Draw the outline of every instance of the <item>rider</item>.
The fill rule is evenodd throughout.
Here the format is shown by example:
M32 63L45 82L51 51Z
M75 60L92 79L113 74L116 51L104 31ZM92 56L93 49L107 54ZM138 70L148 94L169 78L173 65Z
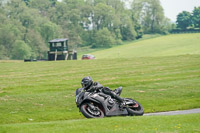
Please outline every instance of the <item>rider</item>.
M90 77L84 77L81 82L81 84L84 89L89 92L95 92L93 91L100 92L98 91L102 90L102 92L106 94L111 96L111 97L116 99L120 104L120 106L124 106L125 105L125 101L123 100L124 99L118 96L121 94L122 88L115 89L114 91L113 91L107 87L103 87L99 82L93 82L92 78Z

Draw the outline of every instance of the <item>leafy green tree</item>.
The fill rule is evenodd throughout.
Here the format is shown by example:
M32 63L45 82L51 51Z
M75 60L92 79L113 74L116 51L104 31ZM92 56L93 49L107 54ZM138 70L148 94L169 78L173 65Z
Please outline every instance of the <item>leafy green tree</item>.
M100 3L96 5L94 11L94 25L97 30L99 30L105 27L108 27L106 28L110 29L112 25L112 20L114 15L114 11L113 8L112 8L109 6L105 4L101 3Z
M177 27L183 29L185 29L192 24L191 17L191 13L186 11L182 11L184 12L179 13L177 17L177 22L176 20L177 24Z
M151 29L150 31L154 33L160 33L163 31L161 30L160 30L162 26L162 23L165 17L164 16L164 12L162 7L160 3L160 0L150 0L150 4L151 4L150 8L151 14L150 13L151 17L150 25Z
M33 27L34 27L34 18L32 17L35 17L30 14L26 12L23 12L23 13L19 15L20 22L22 23L22 26L24 26L26 30L25 31L23 39L26 43L27 41L27 34L29 29Z
M41 36L40 33L34 30L29 30L27 34L27 43L31 48L31 58L45 59L43 58L45 58L47 54L48 48Z
M82 38L80 37L79 32L75 31L78 30L74 28L74 30L70 30L68 33L68 38L71 38L69 40L69 44L71 49L75 49L79 46L80 46L82 42Z
M51 22L47 22L49 21L42 23L40 27L40 30L39 31L41 35L45 42L45 43L49 43L47 42L53 39L61 36L61 31L60 27L55 24Z
M8 59L8 55L9 57L7 49L5 47L6 44L5 43L6 40L4 40L5 34L4 33L6 30L4 26L4 23L6 23L7 19L5 15L4 13L3 15L3 10L0 9L0 19L1 17L0 22L0 59Z
M120 29L115 29L114 32L116 40L121 40L122 38L121 32Z
M73 9L69 11L66 15L66 17L70 24L77 26L80 24L81 19L80 14L80 10L78 9Z
M175 28L176 24L172 23L170 19L169 18L165 18L162 22L161 24L162 26L160 29L161 32L159 33L164 34L169 34L170 31Z
M132 18L133 20L137 25L140 24L142 25L142 28L145 33L160 33L162 32L163 22L165 18L163 9L160 3L160 0L134 0L132 4Z
M142 38L143 34L142 26L140 24L136 24L134 27L135 30L137 34L136 39Z
M7 12L6 12L8 16L12 19L19 19L19 15L21 14L28 9L28 8L25 3L26 2L24 2L21 0L10 0L12 1L8 2L6 6L5 7L5 8Z
M192 13L192 20L194 24L194 26L200 28L200 7L195 7Z
M9 59L5 48L4 46L0 44L0 59Z
M24 0L24 1L28 7L30 0Z
M39 10L42 16L48 16L48 9L51 8L52 3L51 2L50 0L32 0L29 2L29 6L32 8L40 9Z
M79 8L84 4L84 0L63 0L64 4L65 2L69 10L70 9L74 9Z
M58 0L48 0L51 2L51 6L54 7L56 5L57 1Z
M117 14L124 11L125 9L126 11L125 6L125 5L123 1L119 0L105 0L107 5L113 8Z
M6 55L4 56L10 57L10 54L12 50L14 42L15 42L16 38L13 32L11 31L10 26L11 25L8 25L5 27L0 28L0 43L1 47L6 53Z
M137 34L134 28L134 26L133 22L132 22L130 17L128 15L124 14L123 13L121 17L122 19L122 24L120 25L120 29L122 37L122 40L134 40L136 38Z
M64 15L67 14L68 11L70 11L67 6L67 5L62 2L58 2L55 6L56 7L49 8L48 11L48 15L50 19L53 23L55 23L59 25L63 25L64 22L65 24L67 20L65 20Z
M31 49L24 41L18 40L17 40L14 45L12 53L12 59L24 59L32 57L31 56Z
M115 41L111 33L107 28L104 28L98 31L97 32L95 36L95 43L93 45L94 48L108 48L114 45Z
M73 48L84 46L103 47L110 47L114 45L121 44L123 40L133 40L142 36L143 32L148 33L161 33L167 30L169 26L168 20L164 17L162 8L159 0L134 0L132 6L131 10L126 8L125 3L126 0L62 0L62 2L57 2L57 0L10 0L7 2L4 0L0 2L0 51L3 58L15 58L11 54L13 50L17 55L17 51L24 50L16 47L20 47L26 49L25 51L31 47L31 56L35 58L42 58L46 57L48 46L48 41L55 38L69 38L70 47ZM22 55L17 57L22 59Z
M94 12L93 7L90 5L85 3L80 9L81 24L84 29L88 29L88 31L90 26L93 22L93 20L94 14L93 16Z

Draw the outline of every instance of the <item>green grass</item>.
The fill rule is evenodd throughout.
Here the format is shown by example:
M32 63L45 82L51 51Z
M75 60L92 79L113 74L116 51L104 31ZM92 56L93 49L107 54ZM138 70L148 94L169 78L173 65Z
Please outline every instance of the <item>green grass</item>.
M170 116L119 117L93 120L84 119L83 115L80 113L75 104L75 98L74 93L77 88L81 87L80 82L83 77L88 75L105 86L109 86L112 90L123 85L123 90L122 97L129 97L135 99L141 103L145 109L145 113L150 112L154 112L200 108L200 53L198 52L199 42L192 43L190 40L191 44L190 53L183 51L175 55L168 53L164 55L158 56L152 51L152 57L142 57L138 56L129 58L120 58L106 59L69 61L35 62L25 63L21 61L0 61L0 132L60 132L71 131L75 132L85 130L92 133L96 127L98 132L108 132L119 131L132 132L133 130L137 132L199 132L199 114L190 115ZM146 44L145 42L159 42L165 38L173 38L176 36L179 41L179 35L169 35L124 45L124 49ZM193 34L194 41L200 34ZM176 50L182 45L176 43ZM145 48L141 46L145 52L149 47ZM117 125L118 121L124 127ZM183 124L180 129L178 124ZM155 46L156 43L152 43L151 46ZM184 33L182 38L187 37ZM107 127L112 124L111 128ZM113 49L119 48L115 46ZM160 48L158 52L163 50ZM162 126L158 127L159 123ZM183 43L188 41L186 39ZM124 124L129 123L128 126ZM105 127L106 129L102 128L101 126Z
M121 97L127 97L134 98L140 102L144 106L145 112L154 112L170 110L180 110L200 107L199 103L200 101L200 56L196 55L191 56L187 56L167 57L137 58L105 60L72 61L46 62L36 62L28 63L18 62L14 63L10 62L0 64L1 69L0 74L0 123L15 123L28 122L30 118L37 122L44 121L52 121L74 119L81 119L84 117L78 111L75 104L75 98L74 93L75 89L81 87L80 82L83 77L89 75L96 81L98 81L105 86L109 86L112 90L122 85L124 89Z
M57 121L30 123L14 124L10 124L0 125L0 131L4 132L16 132L14 133L22 132L29 133L42 132L52 133L59 132L67 133L65 132L73 133L73 132L77 133L81 132L82 133L154 133L158 132L167 133L196 133L200 132L200 114L192 114L190 115L167 116L153 116L131 117L118 117L99 119L93 119L87 120L89 119L77 120Z
M97 59L108 58L124 58L143 57L153 57L168 56L172 56L190 54L200 54L200 33L195 33L197 34L175 34L163 36L136 42L130 43L126 45L123 45L109 49L97 51L98 52L92 52L91 54L95 55Z
M75 49L78 51L78 60L80 60L83 54L87 54L94 53L98 51L103 51L107 49L108 48L100 48L94 49L90 47L92 46L86 46L84 47L79 48ZM131 44L142 41L155 38L162 36L159 34L146 34L144 35L143 36L143 37L137 40L131 41L124 41L123 44L122 48L124 45ZM112 48L119 47L117 46L113 46Z

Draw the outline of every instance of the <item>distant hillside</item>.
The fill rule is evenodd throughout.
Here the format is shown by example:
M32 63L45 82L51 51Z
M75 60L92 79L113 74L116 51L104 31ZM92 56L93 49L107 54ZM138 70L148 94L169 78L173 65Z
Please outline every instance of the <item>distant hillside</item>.
M91 53L96 56L97 59L108 58L123 58L142 57L147 57L166 56L180 55L193 54L200 54L200 33L195 33L197 34L174 34L146 40L132 43L125 45L123 45L116 47L104 50L93 52Z

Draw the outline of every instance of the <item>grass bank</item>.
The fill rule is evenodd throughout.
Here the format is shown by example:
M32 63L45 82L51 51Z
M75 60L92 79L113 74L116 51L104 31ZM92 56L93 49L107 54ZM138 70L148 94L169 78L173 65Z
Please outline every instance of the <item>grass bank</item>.
M97 59L105 59L112 58L110 59L119 58L125 58L144 57L152 57L169 56L173 56L190 54L191 55L196 54L200 54L200 33L195 33L193 34L173 34L154 38L136 42L130 43L126 45L123 45L116 47L104 50L93 52L91 54L95 55Z
M87 46L83 47L77 48L78 54L78 59L80 60L83 54L87 54L94 53L98 51L103 51L107 49L108 48L100 48L94 49L90 47L92 46ZM162 36L159 34L146 34L144 35L143 36L143 37L137 40L131 41L124 41L122 46L121 44L120 47L123 47L124 45L131 44L142 41L155 38L160 37ZM119 47L119 44L118 46L116 45L111 48L110 49L117 47Z

